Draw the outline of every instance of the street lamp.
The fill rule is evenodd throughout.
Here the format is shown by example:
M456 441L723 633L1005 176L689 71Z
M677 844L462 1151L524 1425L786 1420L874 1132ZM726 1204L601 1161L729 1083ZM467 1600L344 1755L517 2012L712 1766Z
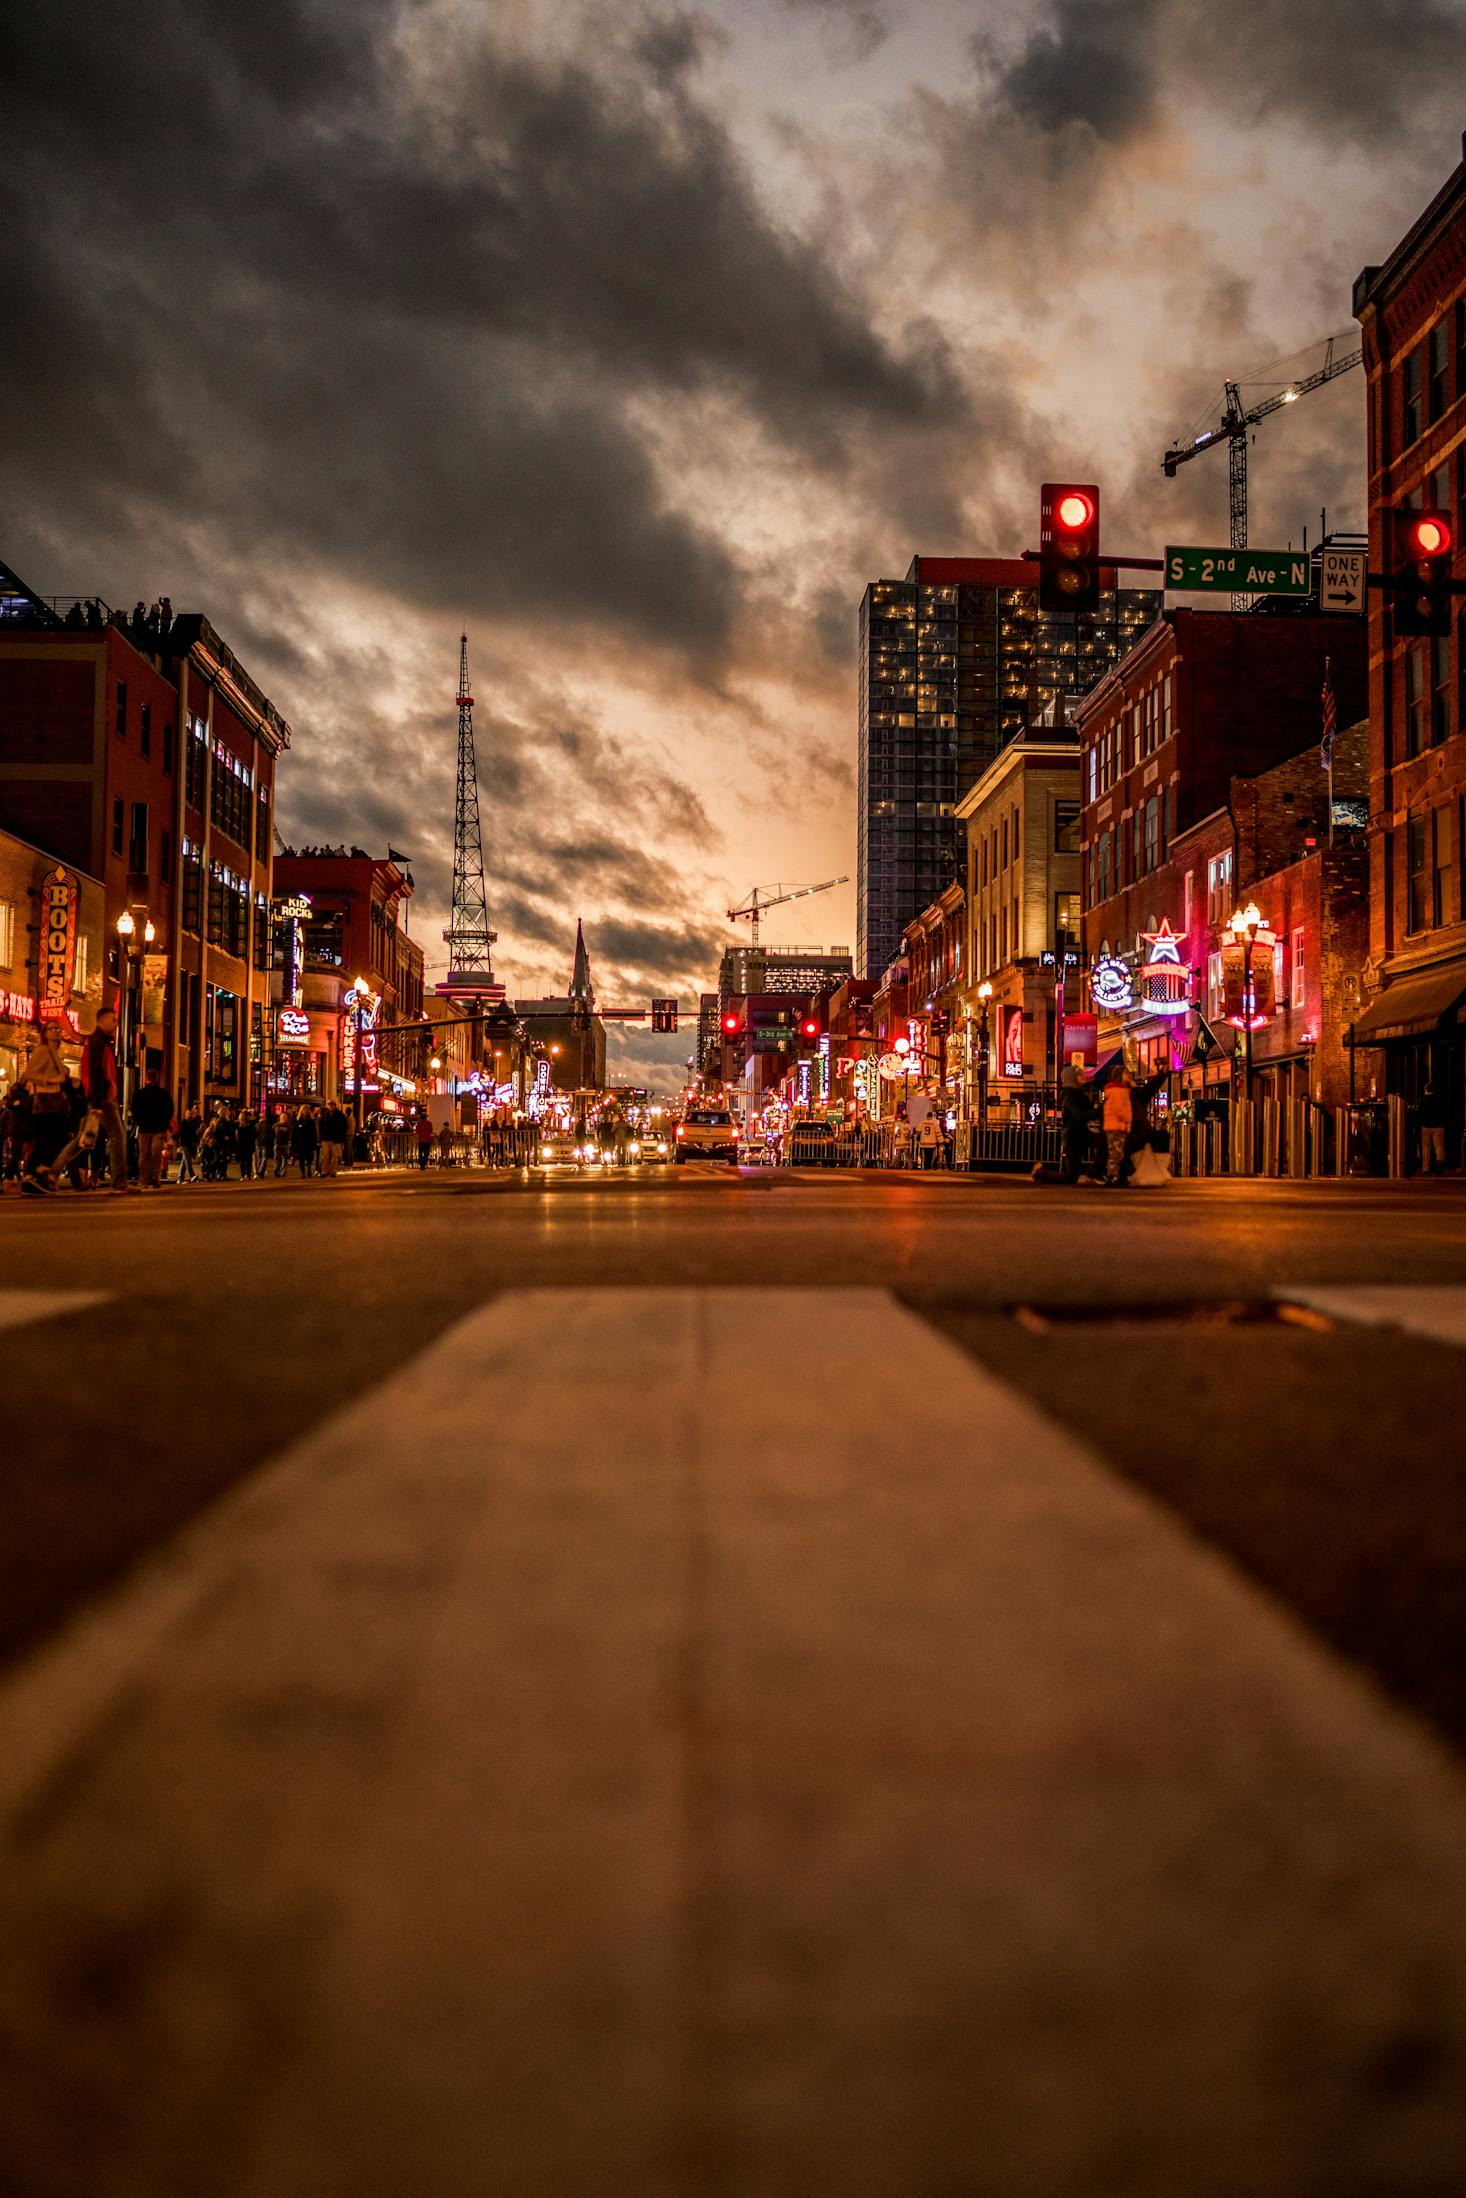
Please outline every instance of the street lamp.
M125 1112L135 1081L134 1051L136 1022L136 988L142 949L134 944L137 930L137 921L131 909L124 908L115 921L122 961L121 1074L121 1100ZM150 945L155 935L154 927L144 911L144 939Z
M992 983L985 979L977 987L977 995L980 1005L978 1081L979 1097L979 1127L986 1128L990 1066L989 1047L989 1006L994 990Z
M1255 903L1249 902L1246 907L1235 909L1228 922L1234 937L1243 948L1244 960L1243 1009L1244 1053L1244 1096L1250 1102L1253 1096L1253 993L1252 966L1256 942L1264 921L1262 913Z

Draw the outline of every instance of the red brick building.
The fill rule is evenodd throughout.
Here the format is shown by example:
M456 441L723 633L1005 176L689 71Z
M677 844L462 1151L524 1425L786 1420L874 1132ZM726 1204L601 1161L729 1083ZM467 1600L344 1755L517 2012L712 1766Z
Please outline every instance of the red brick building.
M135 1066L156 1065L181 1101L256 1098L269 988L271 863L276 762L290 739L290 728L203 617L121 621L92 607L51 605L0 568L0 822L103 883L107 981L131 1024Z
M1156 875L1167 868L1176 838L1229 803L1232 779L1253 776L1319 743L1326 664L1341 725L1363 718L1366 711L1365 636L1358 618L1329 615L1273 616L1167 610L1133 650L1086 696L1075 714L1081 749L1081 885L1086 955L1131 952L1160 915Z
M424 951L406 930L406 908L414 890L410 876L397 860L342 846L288 850L275 857L274 876L282 960L269 1044L271 1084L282 1092L354 1098L355 1011L350 996L358 976L368 982L363 1013L373 1029L419 1021L424 1011ZM406 1048L400 1039L379 1048L368 1038L363 1047L364 1089L372 1100L399 1081L418 1082L432 1056L432 1047ZM472 1049L458 1042L452 1050L455 1072L465 1074ZM291 984L292 929L298 926L299 985ZM434 1003L434 1015L450 1013L445 1003ZM301 1000L296 1008L288 995L298 988ZM439 1033L441 1046L449 1046L449 1034Z
M1389 593L1373 589L1369 606L1371 758L1371 982L1381 988L1359 1021L1356 1037L1372 1044L1385 1089L1414 1103L1430 1079L1447 1100L1447 1158L1459 1164L1466 1099L1461 1008L1466 986L1466 600L1456 598L1449 635L1416 640L1397 633ZM1453 577L1466 578L1466 165L1465 158L1382 266L1364 268L1354 287L1354 311L1361 325L1368 385L1370 569L1390 574L1398 563L1397 514L1411 507L1442 507L1454 517Z

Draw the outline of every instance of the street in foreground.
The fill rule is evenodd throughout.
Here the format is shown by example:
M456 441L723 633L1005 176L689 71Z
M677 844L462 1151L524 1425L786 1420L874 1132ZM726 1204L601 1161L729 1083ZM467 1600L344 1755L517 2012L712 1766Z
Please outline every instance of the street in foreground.
M3 1476L0 1975L0 2145L8 2192L278 2198L415 2193L1260 2193L1458 2190L1466 2157L1466 1506L1456 1440L1466 1329L1466 1198L1458 1185L1182 1185L1125 1196L987 1180L674 1172L597 1182L474 1175L225 1185L143 1199L10 1205L1 1318L36 1424Z

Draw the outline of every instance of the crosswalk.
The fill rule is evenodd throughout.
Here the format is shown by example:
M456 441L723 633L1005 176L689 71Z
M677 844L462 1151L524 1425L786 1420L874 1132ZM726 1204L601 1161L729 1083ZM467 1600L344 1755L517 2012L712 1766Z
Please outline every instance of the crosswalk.
M1425 1734L1035 1406L879 1288L515 1290L485 1305L272 1461L0 1689L0 2029L22 2046L0 2078L0 2139L20 2188L185 2188L206 2144L214 2198L503 2198L832 2189L866 2198L973 2186L1000 2197L1107 2189L1206 2198L1449 2185L1466 2151L1466 1780ZM102 2021L73 1980L113 1977Z

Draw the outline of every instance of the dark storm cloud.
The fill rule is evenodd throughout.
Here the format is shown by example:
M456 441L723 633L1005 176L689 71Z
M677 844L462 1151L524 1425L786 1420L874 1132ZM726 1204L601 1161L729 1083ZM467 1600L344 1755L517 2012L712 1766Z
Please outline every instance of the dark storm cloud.
M994 90L995 102L1044 131L1054 131L1072 123L1084 123L1103 141L1122 142L1150 125L1154 116L1157 92L1151 39L1159 0L1056 0L1052 23L1033 32L1014 59L1000 68ZM990 50L985 40L977 48L981 60Z
M706 32L689 16L650 18L590 66L527 59L489 41L483 14L466 10L439 58L414 41L423 8L277 1L243 9L175 0L150 11L146 36L123 11L28 10L10 30L0 94L10 190L5 291L11 419L29 421L12 480L23 540L73 558L87 539L133 573L163 503L190 499L194 524L231 529L284 557L303 556L428 607L461 597L506 612L601 624L708 667L728 652L745 583L738 562L707 525L673 508L632 409L635 400L719 390L809 466L839 467L878 418L933 425L962 402L955 371L938 343L895 348L824 256L770 219L722 124L690 86Z
M1454 0L1237 0L1221 14L1211 0L1053 0L1046 17L1013 48L984 31L973 40L991 115L1013 117L1051 137L1079 124L1103 144L1122 145L1164 124L1184 132L1212 107L1247 126L1284 116L1335 137L1347 129L1349 150L1387 141L1425 97L1459 84L1466 69L1466 11Z
M606 918L587 924L587 936L594 960L597 956L640 979L682 984L691 990L715 974L724 941L722 933L710 926L699 929L680 929L671 926Z

